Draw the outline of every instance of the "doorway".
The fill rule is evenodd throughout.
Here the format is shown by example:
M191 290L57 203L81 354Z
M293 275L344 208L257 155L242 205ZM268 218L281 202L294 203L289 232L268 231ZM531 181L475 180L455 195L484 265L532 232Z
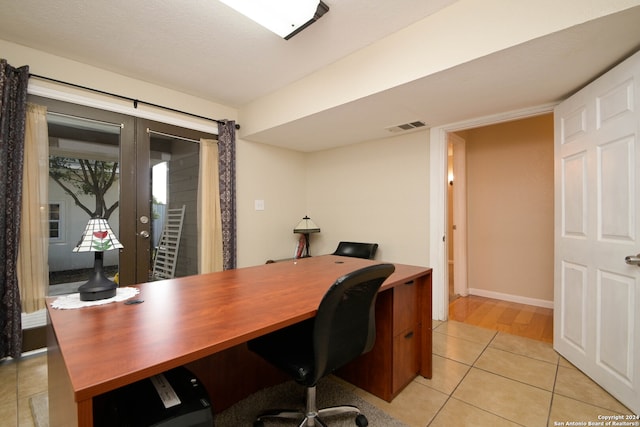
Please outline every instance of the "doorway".
M441 201L440 205L446 207L441 211L432 211L430 222L430 242L431 264L434 268L433 277L433 317L437 320L444 320L448 319L449 297L449 282L448 253L449 243L453 238L447 227L449 178L448 173L448 149L449 135L456 132L465 139L465 131L500 123L504 123L552 112L553 104L534 109L526 110L464 122L454 124L444 127L432 128L430 132L430 166L431 170L430 181L430 189L432 200ZM531 297L515 299L514 302L545 306L548 302L543 298ZM501 289L494 289L482 294L492 298L510 298L509 293ZM475 287L471 275L476 272L469 269L469 293L483 292L481 288ZM490 201L481 199L481 202L489 209L493 208ZM467 176L467 184L476 178ZM471 213L472 208L470 205L467 210ZM500 258L496 261L500 268ZM454 186L457 179L454 174ZM494 238L489 236L489 241ZM494 205L494 215L496 209Z
M548 114L449 133L449 207L448 220L454 225L449 227L449 254L454 254L455 270L450 267L450 281L454 282L455 288L449 285L449 319L478 326L551 343L553 339L553 178L553 115ZM466 275L462 284L458 272L466 273L469 268L469 282L471 289L468 295L461 294L466 290ZM469 205L468 219L466 209L460 213L462 203L455 204L453 199L461 199ZM459 255L468 248L469 257ZM456 142L460 150L454 150Z
M461 296L468 296L467 269L467 190L466 167L466 140L456 133L448 133L448 212L447 217L449 238L448 242L449 270L449 303Z
M197 229L196 216L199 158L199 142L201 138L216 139L215 135L126 115L33 96L29 102L47 106L50 150L50 202L49 206L50 242L49 258L50 278L49 295L77 292L77 287L84 283L93 265L92 254L72 252L89 218L98 216L106 219L124 247L120 250L104 251L104 263L107 274L122 286L149 281L158 244L168 209L184 206L183 228L179 243L175 272L175 277L196 274Z

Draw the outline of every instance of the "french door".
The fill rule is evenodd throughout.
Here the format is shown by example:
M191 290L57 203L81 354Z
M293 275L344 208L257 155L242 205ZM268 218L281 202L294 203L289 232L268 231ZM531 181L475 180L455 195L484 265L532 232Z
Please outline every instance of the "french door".
M197 233L198 175L200 167L207 167L199 163L199 141L202 137L215 139L215 136L198 131L146 120L136 119L136 170L138 176L135 188L136 194L127 194L127 200L136 200L135 214L131 213L136 230L131 230L136 239L137 261L131 280L136 283L169 277L181 277L198 274L197 257ZM162 264L163 274L153 275L155 262Z
M184 208L174 272L175 277L197 274L197 238L196 215L199 162L199 139L204 138L216 139L214 135L126 115L38 97L31 97L30 102L47 106L48 114L50 157L49 204L50 244L49 248L50 294L74 292L87 279L81 276L93 267L93 253L72 253L89 218L96 216L105 217L124 248L103 253L106 275L117 276L121 286L152 280L153 265L161 244L160 238L170 209Z

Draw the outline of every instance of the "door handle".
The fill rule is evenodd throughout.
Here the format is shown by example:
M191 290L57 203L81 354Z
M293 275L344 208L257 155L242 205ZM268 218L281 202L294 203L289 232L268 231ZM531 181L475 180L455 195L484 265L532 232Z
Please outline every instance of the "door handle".
M640 266L640 254L636 255L630 255L625 257L625 260L626 264Z
M139 233L139 236L146 239L149 238L150 235L148 231L144 230Z

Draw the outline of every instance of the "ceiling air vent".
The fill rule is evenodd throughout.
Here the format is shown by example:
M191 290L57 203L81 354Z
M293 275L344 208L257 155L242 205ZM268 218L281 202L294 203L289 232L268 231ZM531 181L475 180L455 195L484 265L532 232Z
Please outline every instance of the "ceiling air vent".
M407 131L410 130L426 126L425 122L419 121L416 121L412 122L399 125L397 125L387 128L387 130L394 133Z

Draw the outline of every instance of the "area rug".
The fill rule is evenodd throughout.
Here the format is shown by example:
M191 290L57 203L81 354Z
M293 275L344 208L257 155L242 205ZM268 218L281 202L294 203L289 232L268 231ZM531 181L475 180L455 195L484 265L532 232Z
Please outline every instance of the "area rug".
M215 427L250 427L255 419L262 411L277 408L304 410L305 396L305 388L292 381L289 381L279 385L258 391L224 411L215 415ZM368 419L370 427L407 427L406 425L351 392L335 381L325 378L318 383L317 390L317 402L319 408L340 405L350 405L357 406ZM324 419L329 427L355 427L355 416L347 415ZM274 426L296 426L296 422L272 421L265 421L265 427Z
M251 427L253 422L260 412L273 408L304 409L305 389L293 381L289 381L254 393L226 410L214 415L214 427ZM339 405L356 405L368 419L370 427L407 427L407 426L361 398L331 379L322 379L317 387L318 408ZM31 397L30 402L35 427L48 427L48 396L46 392ZM328 418L325 420L330 427L352 427L356 425L354 416L348 415ZM275 426L295 426L296 422L266 421L264 427Z
M31 411L35 427L49 427L48 399L48 393L44 392L35 395L30 398L30 403Z

